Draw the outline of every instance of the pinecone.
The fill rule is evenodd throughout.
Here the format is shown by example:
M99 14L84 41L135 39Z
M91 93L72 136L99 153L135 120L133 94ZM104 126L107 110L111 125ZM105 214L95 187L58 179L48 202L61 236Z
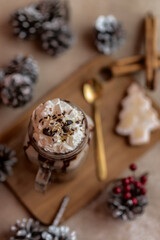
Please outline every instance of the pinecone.
M111 194L108 200L108 206L112 213L112 216L115 218L120 218L123 220L133 220L135 217L135 215L142 214L144 210L144 208L147 204L147 200L146 196L137 196L137 198L136 198L138 202L136 206L133 203L131 199L127 201L124 201L122 197L122 196L117 197L116 194Z
M147 175L143 175L139 178L138 178L131 176L128 177L117 181L112 189L109 193L107 204L114 218L120 218L123 220L132 220L134 219L136 215L141 214L143 213L144 209L147 204L146 191L144 187L144 184L145 186L147 179Z
M56 18L51 22L47 22L43 24L42 28L42 32L41 36L42 44L43 49L49 54L55 56L53 55L57 55L61 53L67 49L72 45L73 39L72 33L70 29L68 24L61 18Z
M125 38L124 35L125 35L124 32L123 28L120 22L118 22L116 18L114 16L110 15L108 16L99 16L95 24L95 35L96 39L95 43L98 50L103 53L107 55L109 55L116 51L119 46L123 43Z
M41 239L41 235L43 231L43 227L41 227L38 221L34 221L34 220L30 218L31 219L25 219L25 217L22 221L18 220L17 220L16 224L11 227L11 230L14 234L15 235L11 237L10 240L39 240Z
M14 236L11 237L10 240L19 240L17 239L26 240L72 240L76 240L76 233L70 231L69 227L65 226L58 226L61 219L63 215L67 205L69 201L69 196L64 196L63 200L56 216L52 224L53 225L47 226L41 225L37 222L32 219L24 219L21 221L18 220L15 225L14 224L11 228L12 232L14 232Z
M11 61L5 69L5 74L8 75L18 73L24 75L25 75L31 78L32 82L35 83L37 81L38 77L38 67L35 61L30 57L19 55Z
M65 226L56 227L56 226L51 225L50 227L49 225L48 231L44 231L42 234L42 239L45 240L75 240L77 239L76 236L75 232L70 232L70 231L69 227Z
M62 0L44 0L37 4L36 9L41 13L44 18L44 21L51 21L55 18L61 17L65 20L68 21L69 15L69 11L68 6L66 1L62 2Z
M40 225L41 224L37 221L34 221L34 220L30 218L31 219L23 219L22 221L18 220L17 220L16 224L11 227L11 231L15 234L9 239L12 240L19 240L17 239L24 240L77 240L75 232L70 232L70 231L69 227L65 226L55 227L57 226L52 225L47 228L47 227Z
M39 30L44 19L41 13L36 9L34 4L33 4L28 7L20 9L19 9L12 15L11 19L11 23L13 27L13 33L22 39L27 39L35 37L35 36Z
M27 76L22 75L17 73L18 74L13 74L9 75L4 78L1 90L1 98L3 103L9 106L15 107L19 107L24 105L32 99L33 89L33 85L31 79Z
M17 162L17 159L15 155L15 151L11 149L4 145L0 144L0 182L4 182L6 180L7 176L12 174L12 169L13 165Z

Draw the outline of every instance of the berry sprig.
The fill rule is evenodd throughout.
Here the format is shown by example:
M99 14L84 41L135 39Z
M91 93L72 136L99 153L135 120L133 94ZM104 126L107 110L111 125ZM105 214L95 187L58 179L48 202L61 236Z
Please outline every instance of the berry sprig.
M147 174L144 174L139 177L136 177L135 174L121 179L117 181L116 182L111 191L109 195L108 202L108 206L112 213L113 217L117 218L121 218L124 220L130 219L129 220L135 219L134 218L136 214L141 214L143 211L144 207L147 203L146 192L147 192L145 186L147 182ZM137 168L136 164L131 164L129 167L132 172L136 172Z

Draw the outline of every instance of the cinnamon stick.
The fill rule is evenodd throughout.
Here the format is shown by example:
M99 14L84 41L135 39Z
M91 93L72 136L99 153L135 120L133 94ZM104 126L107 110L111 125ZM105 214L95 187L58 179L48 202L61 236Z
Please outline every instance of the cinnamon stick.
M148 14L146 17L145 22L145 43L146 55L145 59L146 71L146 79L148 88L153 89L155 88L157 75L157 56L156 52L157 34L157 22L155 18L154 18L152 14Z
M157 27L158 23L157 20L154 16L153 21L153 67L154 65L153 72L153 80L151 88L154 89L155 89L157 85L158 73L158 60L157 51L157 47L158 31L157 33L158 25Z
M136 63L136 64L144 61L144 56L142 55L136 55L134 56L128 57L120 59L116 61L115 60L115 65L120 66L122 66Z
M119 76L128 74L135 73L141 70L144 70L145 66L144 68L144 64L136 63L138 64L134 63L136 64L123 65L125 66L122 65L122 66L115 65L111 66L110 71L111 69L112 76Z
M147 69L145 67L145 58L139 57L140 60L141 61L133 64L130 64L132 63L124 65L121 63L128 63L128 60L126 61L125 62L126 58L118 60L114 63L111 65L109 69L111 74L113 77L118 76L126 75L128 74L135 73L139 71ZM157 68L160 67L160 59L158 59L157 58L156 63ZM132 58L131 56L130 59Z

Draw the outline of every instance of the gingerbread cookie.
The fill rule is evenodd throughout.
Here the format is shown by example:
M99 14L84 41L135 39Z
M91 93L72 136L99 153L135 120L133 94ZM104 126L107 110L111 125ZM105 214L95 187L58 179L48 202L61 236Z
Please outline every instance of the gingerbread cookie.
M150 133L154 130L160 128L160 121L158 117L158 112L153 108L151 100L146 96L143 90L137 83L133 83L127 90L128 96L126 97L122 100L122 110L120 111L119 118L119 122L116 128L116 132L120 135L125 136L129 136L129 141L131 145L140 145L148 143L150 139Z

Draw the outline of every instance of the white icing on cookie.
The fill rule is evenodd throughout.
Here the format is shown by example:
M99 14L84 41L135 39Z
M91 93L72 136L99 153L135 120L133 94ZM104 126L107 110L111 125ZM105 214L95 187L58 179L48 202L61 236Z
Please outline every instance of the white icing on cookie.
M151 100L147 97L142 89L138 84L134 83L127 89L128 96L123 99L122 102L122 106L123 108L119 115L119 120L120 120L116 128L116 132L121 135L125 136L129 136L130 144L133 145L139 145L144 144L149 142L150 138L150 133L154 130L160 128L160 121L158 117L158 113L157 112L152 106Z

